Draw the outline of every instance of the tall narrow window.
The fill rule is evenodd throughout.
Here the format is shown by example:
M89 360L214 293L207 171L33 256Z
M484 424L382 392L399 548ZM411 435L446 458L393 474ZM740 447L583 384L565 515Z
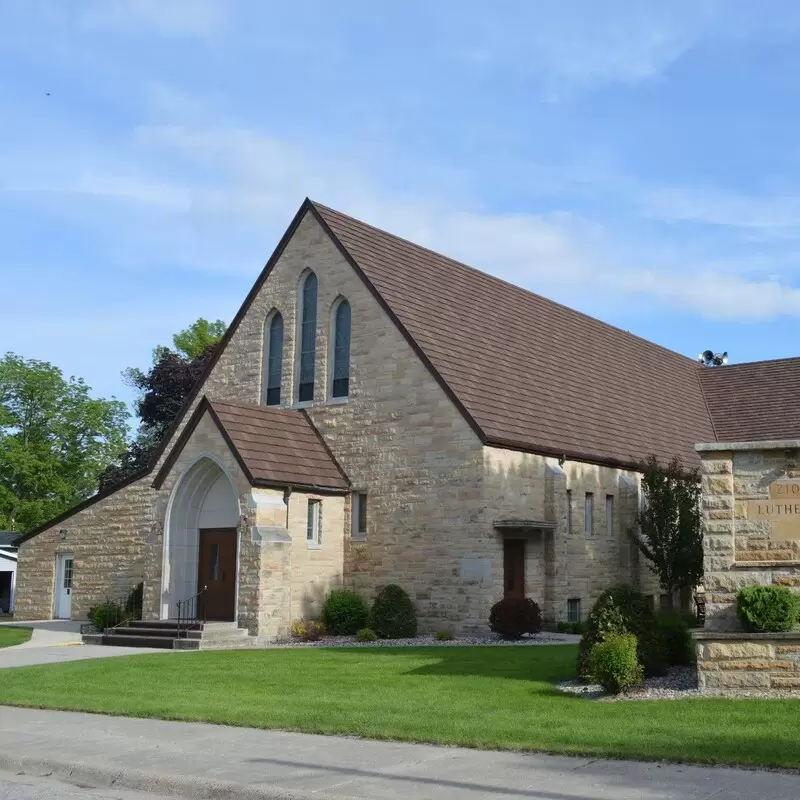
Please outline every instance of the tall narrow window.
M585 517L584 528L586 536L591 536L593 532L593 493L587 492L585 494Z
M351 529L351 537L355 540L365 540L367 532L367 493L355 493L353 496Z
M606 495L606 521L607 535L611 538L614 534L614 495Z
M581 620L581 602L580 598L568 598L567 621L571 623L579 623Z
M317 295L317 276L312 272L307 274L302 284L302 291L300 303L300 356L298 388L298 401L303 402L312 401L314 396L316 343Z
M567 534L571 536L573 531L572 528L572 497L573 495L572 490L567 490L566 494L567 502Z
M265 327L263 378L263 401L266 406L280 405L281 395L282 367L283 337L283 319L281 314L276 311Z
M321 513L321 501L317 500L308 500L307 525L307 547L314 548L320 547L321 543L320 521Z
M333 346L333 366L332 397L347 397L349 392L350 350L351 326L351 310L348 301L342 299L335 308L334 317Z

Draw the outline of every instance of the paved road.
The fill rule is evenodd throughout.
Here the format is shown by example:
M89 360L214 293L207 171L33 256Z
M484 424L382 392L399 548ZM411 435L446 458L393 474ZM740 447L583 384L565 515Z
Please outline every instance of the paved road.
M81 800L85 798L96 800L170 800L162 795L106 788L96 788L85 785L76 785L52 778L23 775L0 771L0 797L4 800Z
M158 652L171 652L159 649L114 647L82 644L80 630L81 623L63 620L44 620L46 621L0 623L4 627L12 626L33 628L32 638L24 644L0 649L0 668L25 666L88 659ZM185 651L173 651L178 655Z
M0 707L0 770L43 770L94 785L109 785L196 798L283 798L381 800L474 800L478 798L540 800L793 800L800 796L800 775L485 751L319 736L208 725Z

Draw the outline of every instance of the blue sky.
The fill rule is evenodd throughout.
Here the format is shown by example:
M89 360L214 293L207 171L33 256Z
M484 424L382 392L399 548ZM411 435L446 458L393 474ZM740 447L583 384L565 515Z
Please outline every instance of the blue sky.
M3 299L0 350L46 360L88 381L97 394L132 399L119 374L128 365L148 366L152 348L200 316L230 320L300 203L306 195L691 356L704 349L729 350L733 362L797 355L800 309L800 7L791 2L510 2L268 2L264 0L4 0L0 5L0 280Z

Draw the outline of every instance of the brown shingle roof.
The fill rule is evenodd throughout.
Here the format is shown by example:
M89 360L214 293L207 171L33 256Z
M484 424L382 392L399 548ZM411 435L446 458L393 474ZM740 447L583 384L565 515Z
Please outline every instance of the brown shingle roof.
M203 413L209 412L229 445L251 483L256 486L289 486L335 491L348 491L349 481L306 414L302 412L269 407L203 399L155 479L154 486L159 488Z
M424 356L487 443L608 463L631 465L652 452L666 459L677 453L689 463L696 463L695 443L715 439L697 374L706 368L692 360L643 339L318 204L312 204L327 227Z
M739 364L701 370L701 382L714 424L718 442L756 441L800 438L800 358L783 359Z

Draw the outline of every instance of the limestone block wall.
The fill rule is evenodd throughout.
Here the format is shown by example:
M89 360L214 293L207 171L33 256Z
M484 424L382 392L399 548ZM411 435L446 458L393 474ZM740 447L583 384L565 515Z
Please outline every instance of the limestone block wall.
M284 629L292 622L299 619L319 618L324 600L331 589L342 586L343 578L345 528L345 498L337 495L324 495L294 491L289 500L288 515L291 540L290 563L290 604L283 622ZM320 501L320 546L316 547L307 542L307 523L308 503L313 500Z
M109 599L116 600L123 599L131 588L145 578L146 564L153 551L159 549L158 538L160 532L153 513L153 494L148 477L127 486L46 530L21 545L19 551L15 608L15 620L51 619L54 614L54 594L56 555L62 553L74 555L72 602L72 619L86 619L90 607ZM66 532L62 539L61 530Z
M721 633L717 631L697 631L695 635L698 665L698 682L700 690L754 690L800 690L800 633L776 633L754 634Z
M634 472L570 461L559 466L558 459L497 448L484 448L484 510L481 517L484 522L486 552L492 561L491 598L500 599L503 587L502 536L491 528L493 520L514 518L542 520L556 524L555 533L537 533L530 537L526 553L526 593L542 605L546 621L554 622L567 619L567 601L571 598L580 598L582 617L586 616L600 593L615 583L631 583L647 594L659 594L657 579L637 556L638 552L629 539L628 530L634 526L639 502L639 475ZM587 491L593 494L592 532L585 531L585 498ZM612 530L608 530L606 515L606 496L613 497Z
M482 591L465 586L459 579L460 556L471 551L481 507L482 454L478 438L358 276L312 217L304 218L204 387L209 396L257 403L260 397L263 325L271 310L278 309L284 319L283 407L293 407L298 284L305 270L313 267L318 279L318 303L315 398L307 410L357 490L368 494L368 529L365 542L349 540L349 506L341 508L342 529L347 528L340 567L345 583L371 597L382 586L395 581L407 590L417 606L422 628L454 627L460 620L485 620ZM352 317L350 396L344 402L327 400L331 307L341 295L350 302ZM311 592L297 588L293 590L293 612L315 607ZM303 560L293 545L292 558L302 569ZM479 611L472 608L476 598L480 599Z
M787 441L697 445L702 461L702 512L704 536L704 583L707 601L706 628L720 631L741 629L735 613L736 593L744 586L774 584L800 588L800 441Z

